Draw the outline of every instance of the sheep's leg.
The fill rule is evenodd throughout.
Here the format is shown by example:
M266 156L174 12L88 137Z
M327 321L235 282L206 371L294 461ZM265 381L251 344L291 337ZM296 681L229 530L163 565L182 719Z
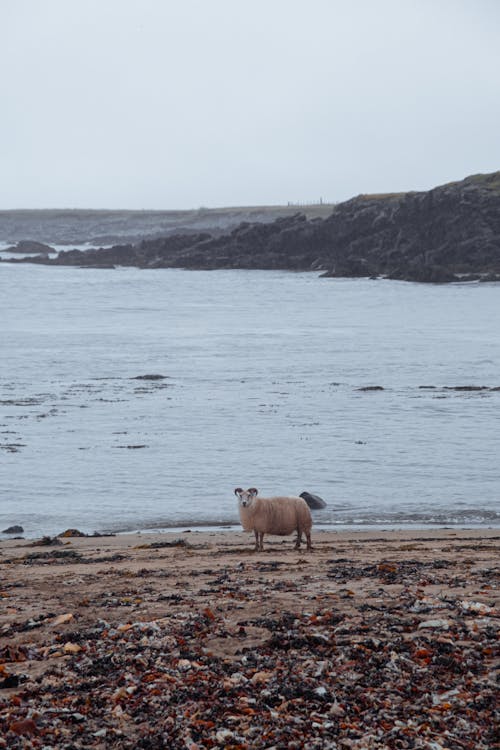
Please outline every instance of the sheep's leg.
M307 543L307 549L308 551L312 551L311 535L310 530L309 532L305 532Z
M263 551L263 540L264 534L265 533L261 532L254 531L255 537L255 551Z
M295 549L300 549L301 545L302 537L302 533L300 529L297 529L297 536L295 545Z

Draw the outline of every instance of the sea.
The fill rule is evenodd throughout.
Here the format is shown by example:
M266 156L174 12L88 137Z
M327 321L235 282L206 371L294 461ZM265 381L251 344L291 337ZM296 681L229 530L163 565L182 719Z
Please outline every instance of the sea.
M427 285L385 280L320 278L317 273L230 270L208 271L71 268L9 263L7 258L0 263L1 326L0 331L0 531L18 523L29 538L76 528L87 534L133 531L239 528L235 487L257 487L262 495L315 493L328 504L312 516L316 527L383 529L439 527L500 527L500 286L486 283Z

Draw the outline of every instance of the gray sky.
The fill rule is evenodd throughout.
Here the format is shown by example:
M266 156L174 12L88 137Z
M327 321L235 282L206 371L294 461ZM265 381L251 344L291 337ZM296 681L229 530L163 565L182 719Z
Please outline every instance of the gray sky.
M0 208L84 207L103 208L185 208L343 200L360 193L426 189L473 173L500 170L500 0L0 0Z

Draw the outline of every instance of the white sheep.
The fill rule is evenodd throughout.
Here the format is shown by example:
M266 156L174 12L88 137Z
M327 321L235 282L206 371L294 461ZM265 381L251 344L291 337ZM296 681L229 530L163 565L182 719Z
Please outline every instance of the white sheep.
M245 490L237 488L233 491L239 500L239 511L241 523L245 531L254 531L255 537L255 550L263 550L263 538L265 533L282 536L297 532L295 548L300 549L302 538L304 532L307 542L307 549L312 551L311 540L311 534L312 520L309 508L305 500L300 497L290 496L284 496L267 498L259 497L257 488L252 488Z

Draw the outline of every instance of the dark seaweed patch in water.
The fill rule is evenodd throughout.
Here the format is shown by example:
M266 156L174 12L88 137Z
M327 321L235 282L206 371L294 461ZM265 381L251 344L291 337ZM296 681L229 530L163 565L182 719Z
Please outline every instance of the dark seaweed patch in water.
M26 406L39 405L43 403L44 398L28 397L27 398L15 399L0 400L0 405L13 406Z
M26 447L26 444L18 443L6 443L8 444L4 444L0 445L0 450L5 450L11 453L15 453L19 452L19 448Z
M445 386L444 389L446 390L470 392L479 391L489 390L489 387L483 386L465 385L467 386Z
M142 375L136 376L130 379L137 380L141 380L156 381L166 379L170 376L167 376L159 374L145 374L147 375Z

